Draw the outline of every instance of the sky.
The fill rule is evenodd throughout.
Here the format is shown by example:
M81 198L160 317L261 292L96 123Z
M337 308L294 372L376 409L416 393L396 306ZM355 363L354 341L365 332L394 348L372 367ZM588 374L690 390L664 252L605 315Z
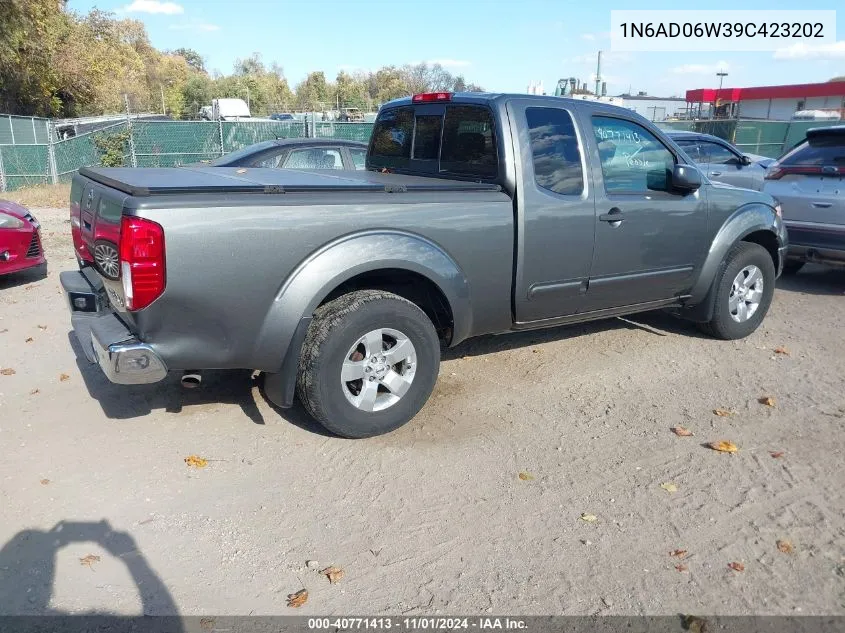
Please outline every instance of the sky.
M574 76L593 85L597 50L603 50L602 76L608 82L608 94L643 91L656 96L683 96L687 89L718 87L717 71L727 72L724 87L820 82L845 74L845 9L837 15L837 43L801 46L766 52L626 52L610 50L610 9L678 9L678 1L646 0L635 2L520 0L275 0L69 0L69 9L83 13L95 7L145 22L152 44L160 49L193 48L206 60L207 69L230 73L235 60L259 51L265 63L278 62L292 87L311 71L322 70L330 80L340 71L375 70L381 66L438 61L449 71L494 92L525 92L529 83L542 81L546 92L553 93L557 79ZM806 4L773 0L747 0L743 3L707 0L707 10L759 9L761 20L773 9L842 9L841 1L813 0Z

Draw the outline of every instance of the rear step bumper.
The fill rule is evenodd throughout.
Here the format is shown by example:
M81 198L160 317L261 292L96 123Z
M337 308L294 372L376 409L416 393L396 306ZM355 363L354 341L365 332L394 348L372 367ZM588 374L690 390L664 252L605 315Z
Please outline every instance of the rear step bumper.
M102 282L95 274L86 274L88 269L81 271L65 271L60 274L60 280L68 301L74 333L89 362L98 364L103 372L110 381L117 384L144 384L158 382L167 375L167 366L151 346L139 340L110 309Z

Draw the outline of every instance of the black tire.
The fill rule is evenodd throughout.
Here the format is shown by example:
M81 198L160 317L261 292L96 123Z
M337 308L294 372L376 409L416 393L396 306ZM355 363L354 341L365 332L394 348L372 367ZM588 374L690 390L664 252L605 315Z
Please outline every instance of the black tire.
M792 259L788 259L784 264L782 275L793 275L798 273L804 266L806 262L801 260Z
M344 295L321 306L316 310L303 344L297 380L297 394L307 412L329 430L341 436L352 438L370 437L390 432L409 422L426 403L434 387L439 372L440 354L439 338L431 321L417 305L395 294L378 290L361 290ZM355 407L345 396L343 390L349 387L340 381L340 372L347 354L354 344L366 334L377 328L388 328L399 331L410 340L417 355L413 379L407 392L395 403L383 410L368 412Z
M731 340L743 338L755 331L764 318L771 304L776 277L776 271L771 256L765 248L755 243L739 242L729 252L712 288L716 293L713 316L709 322L700 324L701 330L714 337L725 340ZM731 316L729 302L733 281L744 268L753 264L761 271L763 278L763 291L759 306L752 316L745 321L739 323Z

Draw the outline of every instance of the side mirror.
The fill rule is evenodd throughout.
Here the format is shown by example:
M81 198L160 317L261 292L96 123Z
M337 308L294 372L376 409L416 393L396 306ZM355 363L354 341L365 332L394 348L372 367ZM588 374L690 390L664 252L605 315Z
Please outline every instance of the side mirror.
M700 173L696 167L688 165L679 164L674 166L672 174L671 185L673 189L679 191L687 193L695 191L701 187L702 182Z
M747 166L752 164L752 160L747 156L746 155L742 155L740 159L740 164L744 166Z

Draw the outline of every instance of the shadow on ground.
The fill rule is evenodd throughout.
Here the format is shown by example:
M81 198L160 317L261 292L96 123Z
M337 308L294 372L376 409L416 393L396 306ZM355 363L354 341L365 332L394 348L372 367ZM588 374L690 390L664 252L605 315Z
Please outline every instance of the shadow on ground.
M48 272L46 263L36 267L4 275L0 275L0 290L5 290L37 282L46 279Z
M98 522L61 521L47 531L31 529L19 532L0 549L0 615L40 615L61 616L70 614L51 608L50 604L55 579L57 554L60 549L74 543L95 543L124 564L134 583L141 601L143 615L178 615L178 609L171 594L140 551L134 538L127 532L115 531L106 520ZM182 623L176 618L161 622L169 632L183 631ZM74 612L74 616L109 615L103 612Z
M821 295L845 296L845 269L829 267L820 265L808 264L796 274L782 276L777 283L777 289L782 291Z
M74 332L68 332L68 339L75 353L77 365L90 396L98 401L107 418L121 420L138 418L160 409L177 415L185 408L213 404L237 404L245 416L255 424L264 425L266 421L258 405L258 398L262 398L279 417L307 431L327 436L335 436L310 418L298 401L289 409L281 409L268 400L261 389L261 379L252 376L252 370L209 370L203 372L202 386L197 389L186 389L181 386L179 372L171 372L162 382L146 385L117 385L110 382L96 365L88 362ZM678 319L664 312L650 312L623 318L614 318L583 324L509 334L505 336L487 336L469 340L454 348L444 350L442 358L447 361L466 356L480 356L555 341L578 337L588 337L599 332L620 329L638 329L657 336L679 335L703 337L693 324Z
M260 378L254 378L252 370L210 370L202 372L202 387L195 389L187 389L181 386L179 372L171 372L163 381L146 385L118 385L110 382L96 364L88 362L75 334L71 330L68 334L68 340L75 353L77 366L90 396L98 401L107 418L121 420L138 418L149 414L153 411L162 409L169 413L178 414L185 408L214 404L237 404L247 418L255 424L264 425L266 421L258 405L258 398L262 398L273 411L285 420L307 431L325 435L332 435L310 418L297 401L292 409L281 409L267 399L262 390Z

